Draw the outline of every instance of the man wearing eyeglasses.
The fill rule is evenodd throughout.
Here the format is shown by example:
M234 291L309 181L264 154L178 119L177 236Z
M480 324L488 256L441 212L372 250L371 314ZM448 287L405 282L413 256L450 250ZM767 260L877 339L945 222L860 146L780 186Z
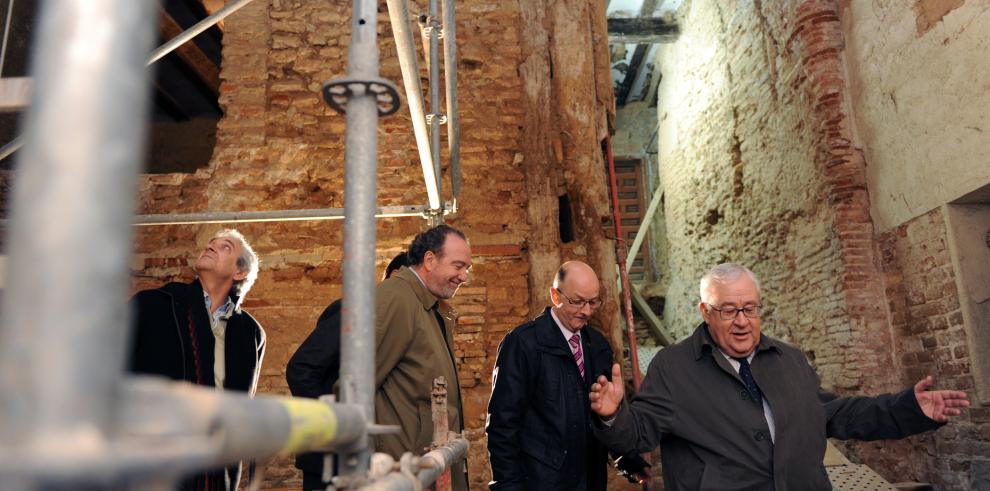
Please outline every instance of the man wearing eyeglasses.
M761 333L762 302L757 277L744 266L728 263L711 268L701 280L699 309L704 321L689 338L661 351L653 360L639 392L630 404L623 403L624 387L601 376L590 391L591 408L600 416L594 423L596 436L614 451L649 451L660 444L666 490L758 490L780 489L825 490L832 489L823 462L827 438L870 440L900 438L937 428L969 404L964 391L928 391L934 382L930 376L903 392L872 397L839 397L821 389L819 378L799 349ZM612 368L612 380L620 380L619 366Z
M499 347L487 420L488 448L493 478L489 488L493 490L605 490L607 451L591 434L590 422L593 415L587 396L590 385L596 378L609 376L614 354L604 336L587 324L601 302L598 277L588 264L572 260L561 265L550 288L551 306L535 319L519 326L506 335ZM633 457L623 460L631 466L638 465L632 472L641 471L645 461Z

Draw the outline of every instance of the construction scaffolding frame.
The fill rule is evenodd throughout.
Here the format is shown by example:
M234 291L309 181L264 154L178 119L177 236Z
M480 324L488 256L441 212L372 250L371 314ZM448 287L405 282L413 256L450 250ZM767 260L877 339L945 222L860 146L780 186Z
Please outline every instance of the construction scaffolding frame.
M431 113L425 114L416 53L410 29L410 20L406 0L389 0L389 13L397 48L414 133L421 162L429 205L401 205L384 207L375 214L375 218L387 218L419 216L433 223L442 222L445 215L456 213L461 185L460 154L460 129L457 98L455 0L443 0L443 23L437 17L437 0L430 0L428 13L420 15L422 33L430 41L423 51L427 60L430 91ZM344 219L344 209L338 208L226 212L221 211L137 216L134 225L145 226L189 224L261 222ZM220 22L254 0L232 0L221 8L152 51L145 63L151 66L186 42ZM30 79L0 80L4 82L0 106L9 111L19 109L33 85ZM442 201L441 132L440 127L443 123L448 126L447 141L452 190L450 200ZM443 69L447 114L441 114L439 107L440 56L437 40L443 37ZM22 134L0 148L0 161L18 151L25 144ZM324 97L330 106L339 109L337 101L346 91L336 94L329 91L330 86L324 86ZM6 226L6 221L0 219L0 226ZM4 32L5 39L9 29L8 25Z
M35 48L34 97L26 118L23 159L14 183L8 241L10 257L0 315L0 446L0 479L5 490L120 489L169 489L187 473L286 452L331 451L341 454L341 472L327 489L420 489L466 456L468 445L463 436L455 436L420 458L407 453L397 464L382 454L374 454L381 464L370 474L371 436L396 430L374 424L374 303L375 216L384 210L376 207L377 129L379 115L397 109L398 99L381 96L396 90L378 75L376 0L354 0L347 77L327 84L346 88L346 147L341 402L272 396L252 397L154 377L124 374L129 335L126 299L132 238L133 207L149 99L147 61L155 10L152 0L64 0L43 5Z

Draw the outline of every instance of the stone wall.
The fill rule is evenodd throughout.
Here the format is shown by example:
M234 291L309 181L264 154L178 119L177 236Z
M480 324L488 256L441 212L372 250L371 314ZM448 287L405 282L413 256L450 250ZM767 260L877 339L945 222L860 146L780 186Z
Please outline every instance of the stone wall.
M600 267L614 263L613 243L606 240L602 222L608 216L604 169L598 145L611 109L611 92L598 90L600 70L607 76L607 52L600 52L592 38L604 32L604 8L600 3L580 0L545 8L549 18L538 23L520 13L530 2L457 1L463 187L457 213L446 222L465 231L471 241L475 262L471 281L452 302L460 317L455 337L468 436L472 443L469 460L473 488L482 489L490 478L483 427L497 345L508 330L524 321L541 299L559 259L582 258ZM216 147L210 165L191 174L145 175L139 194L139 213L165 213L343 207L344 118L324 106L319 94L322 82L345 75L350 31L350 3L320 3L286 0L270 0L251 3L226 20L220 101L225 113L218 126ZM266 327L269 343L259 388L262 393L288 394L284 373L287 360L310 331L323 307L341 295L342 221L297 221L238 225L262 258L260 277L244 305ZM174 279L191 280L190 261L219 225L178 225L138 228L133 266L135 291ZM383 205L425 205L426 193L406 107L379 124L378 204ZM392 218L377 221L379 272L427 223L419 218ZM523 88L526 55L553 57L558 76L529 82L561 101L559 108L546 99L527 98ZM402 84L384 1L378 9L381 76ZM556 195L570 190L580 231L575 242L562 246L556 232ZM558 32L583 33L584 42L534 53L520 38L526 30L542 30L546 39ZM288 457L267 464L264 487L292 487L301 482ZM547 125L539 126L549 140L526 140L534 112L547 114ZM616 308L600 315L604 332L615 330ZM602 272L606 291L615 284L613 266ZM531 208L531 201L549 196L553 206ZM555 177L550 186L532 173L539 170ZM414 16L425 9L425 1L409 7ZM449 197L449 170L444 167L444 186ZM530 261L531 257L552 257L551 263Z

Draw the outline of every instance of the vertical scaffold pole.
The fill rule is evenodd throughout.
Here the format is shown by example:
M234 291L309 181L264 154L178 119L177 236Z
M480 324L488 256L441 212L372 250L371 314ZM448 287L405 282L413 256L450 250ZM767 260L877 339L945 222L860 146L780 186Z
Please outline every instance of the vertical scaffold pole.
M426 24L429 29L429 36L428 40L430 105L430 143L431 153L437 185L437 189L442 201L442 176L440 159L441 129L442 116L440 106L440 86L439 31L440 24L439 19L438 0L428 0L428 15ZM443 214L441 211L440 217L441 221Z
M346 103L345 223L344 228L342 359L343 402L361 405L368 423L374 422L375 327L375 246L376 242L375 213L376 201L378 100L370 84L353 83L348 86L350 93ZM353 0L352 36L348 60L348 79L355 81L369 81L379 78L379 53L377 43L377 2L373 0ZM340 463L341 475L359 478L367 474L370 460L372 441L366 436L362 445L355 448L355 453L343 455Z
M452 197L455 201L459 196L461 184L460 159L460 133L457 88L456 24L455 13L455 0L444 0L443 6L444 62L445 89L446 93L448 147L449 152L448 159L451 177L451 185Z
M152 43L154 3L146 0L65 0L44 3L34 56L35 96L26 120L26 143L14 185L9 247L10 258L0 326L0 446L20 448L24 453L58 461L63 454L82 447L92 456L106 450L107 433L113 419L128 346L127 295L132 220L138 170L142 159L149 86L145 60ZM86 488L85 483L44 483L45 489Z

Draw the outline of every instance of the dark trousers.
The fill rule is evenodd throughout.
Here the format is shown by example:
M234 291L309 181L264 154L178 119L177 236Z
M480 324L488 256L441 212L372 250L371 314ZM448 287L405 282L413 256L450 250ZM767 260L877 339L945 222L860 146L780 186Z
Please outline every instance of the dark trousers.
M327 484L323 482L321 473L305 471L303 473L303 491L311 491L318 490L322 491L326 489Z

